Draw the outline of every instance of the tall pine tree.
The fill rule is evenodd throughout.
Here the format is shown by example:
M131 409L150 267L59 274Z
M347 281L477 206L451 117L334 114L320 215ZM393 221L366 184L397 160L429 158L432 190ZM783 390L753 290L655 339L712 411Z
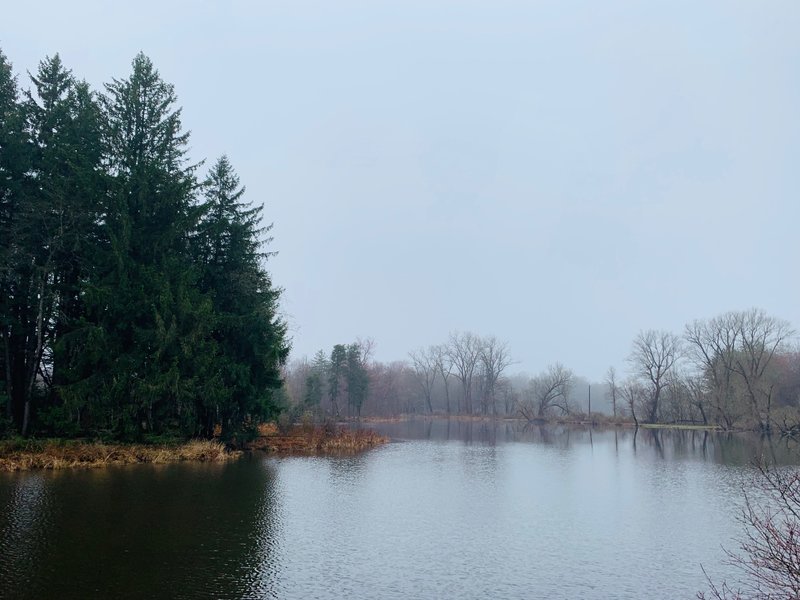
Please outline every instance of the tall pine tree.
M16 79L11 64L0 50L0 335L2 363L0 378L3 384L0 392L6 423L14 422L19 427L21 423L25 384L25 361L23 329L19 316L25 307L21 298L23 285L19 276L20 267L24 262L25 253L20 235L21 217L25 203L25 188L29 179L31 147Z
M285 324L278 316L278 302L280 291L273 284L264 264L269 255L262 248L272 240L264 237L272 226L261 226L262 207L241 201L245 191L227 157L223 156L212 166L205 184L205 206L196 241L199 263L202 269L200 289L212 297L214 320L214 337L220 352L213 371L224 393L214 395L214 405L205 405L205 411L223 426L223 431L235 431L249 420L253 421L274 416L279 408L278 394L281 383L281 370L289 351Z
M106 429L121 438L138 438L145 433L177 432L192 433L195 425L194 403L201 386L194 354L205 349L210 304L195 287L197 273L189 251L189 239L200 213L193 200L197 185L194 167L186 162L187 133L183 132L173 87L162 81L151 61L141 53L134 59L131 77L108 84L101 100L103 119L103 157L109 181L101 218L107 250L97 257L98 266L87 288L86 317L64 345L64 352L71 357L69 379L63 395L75 404L92 405L93 427Z
M42 61L35 76L31 77L35 89L26 94L26 113L33 146L31 169L33 183L28 190L27 244L32 272L32 283L28 305L33 306L29 337L38 340L30 362L35 366L37 391L28 394L22 429L26 434L31 418L29 409L35 396L50 425L62 429L68 423L73 430L79 427L79 412L68 410L58 397L56 384L61 383L61 357L54 352L60 338L67 335L83 314L81 292L97 250L99 214L98 210L104 182L100 169L101 153L99 108L85 82L77 82L56 55Z

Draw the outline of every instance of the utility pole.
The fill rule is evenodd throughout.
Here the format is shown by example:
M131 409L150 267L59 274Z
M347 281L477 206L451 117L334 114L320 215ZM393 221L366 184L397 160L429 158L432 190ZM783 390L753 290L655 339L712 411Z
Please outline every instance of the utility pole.
M588 413L591 418L591 384L589 384L588 389L589 390L588 395Z

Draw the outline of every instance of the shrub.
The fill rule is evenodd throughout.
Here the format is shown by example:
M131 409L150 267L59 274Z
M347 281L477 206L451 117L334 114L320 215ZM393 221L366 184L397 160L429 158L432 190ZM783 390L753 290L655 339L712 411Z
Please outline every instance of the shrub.
M734 600L778 598L800 598L800 471L771 469L760 463L755 489L763 496L757 503L751 494L745 493L745 503L739 518L745 531L736 552L726 550L727 562L739 570L743 576L737 587L732 587L727 581L718 586L707 576L710 588L709 593L699 592L698 599Z

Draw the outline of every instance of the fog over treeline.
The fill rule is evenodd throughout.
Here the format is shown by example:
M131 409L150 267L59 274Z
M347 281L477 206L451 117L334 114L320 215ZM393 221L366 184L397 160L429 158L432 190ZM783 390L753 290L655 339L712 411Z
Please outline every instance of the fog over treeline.
M531 421L598 414L639 422L714 424L726 429L745 428L763 430L794 428L800 421L800 354L793 329L788 322L755 308L692 321L680 332L642 330L632 342L624 373L610 366L603 381L590 381L555 359L535 374L515 372L514 352L507 343L491 335L479 335L468 331L451 333L442 343L410 350L408 356L388 363L373 360L376 341L361 339L291 361L285 369L287 402L296 415L305 411L325 416L393 416L405 414L520 416Z

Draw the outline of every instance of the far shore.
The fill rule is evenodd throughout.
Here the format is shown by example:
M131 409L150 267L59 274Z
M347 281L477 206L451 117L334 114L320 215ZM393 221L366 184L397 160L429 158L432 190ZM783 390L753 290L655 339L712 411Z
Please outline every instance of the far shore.
M748 432L747 428L726 430L714 424L690 423L637 423L632 420L624 418L615 418L604 414L580 415L572 415L529 420L523 417L504 415L462 415L438 413L417 414L419 413L388 417L364 417L359 420L348 422L375 423L397 423L414 419L425 420L450 420L466 422L490 422L497 421L536 426L559 425L604 428L629 428L712 431L719 432Z

